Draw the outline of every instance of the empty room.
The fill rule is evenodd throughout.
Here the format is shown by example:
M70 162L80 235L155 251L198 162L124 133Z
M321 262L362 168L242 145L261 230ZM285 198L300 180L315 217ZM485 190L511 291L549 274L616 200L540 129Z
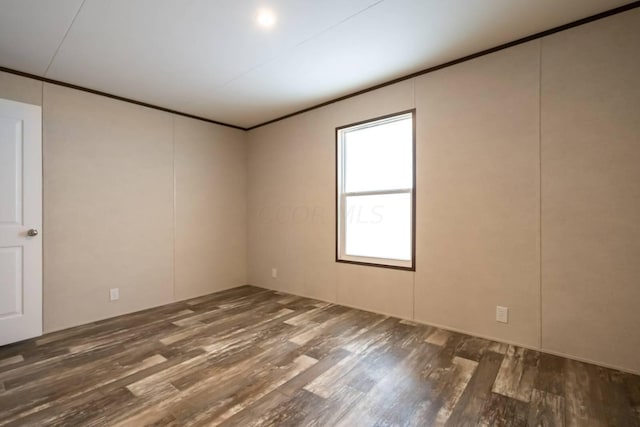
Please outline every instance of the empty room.
M640 426L640 1L594 0L0 0L0 426L605 426Z

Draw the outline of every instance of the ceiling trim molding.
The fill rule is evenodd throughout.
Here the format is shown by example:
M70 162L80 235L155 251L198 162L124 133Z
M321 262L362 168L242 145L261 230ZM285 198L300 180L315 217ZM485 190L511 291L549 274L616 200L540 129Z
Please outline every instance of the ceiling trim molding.
M222 122L182 112L113 94L24 72L1 66L0 71L20 76L101 96L165 112L243 131L249 131L298 115L317 109L388 86L471 60L556 33L621 13L640 7L640 0L637 0L628 4L537 33L456 59L448 62L431 67L382 83L342 96L264 122L256 125L245 127Z
M85 87L32 74L4 67L0 66L0 71L40 81L46 83L57 85L97 95L149 108L206 122L245 131L249 130L243 127L214 120L182 112L136 100Z
M640 0L628 4L550 29L506 43L441 64L431 67L367 88L291 113L256 125L247 127L247 132L300 114L301 114L341 101L410 79L461 63L502 50L556 33L592 22L640 7Z

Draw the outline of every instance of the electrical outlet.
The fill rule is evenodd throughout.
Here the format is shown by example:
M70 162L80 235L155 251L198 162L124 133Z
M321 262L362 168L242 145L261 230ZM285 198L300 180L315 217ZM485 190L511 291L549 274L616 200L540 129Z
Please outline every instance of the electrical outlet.
M114 301L119 300L119 288L114 288L110 289L110 301Z
M272 278L276 279L277 277L277 268L272 268Z
M499 322L504 323L508 323L508 307L498 306L496 306L496 321Z

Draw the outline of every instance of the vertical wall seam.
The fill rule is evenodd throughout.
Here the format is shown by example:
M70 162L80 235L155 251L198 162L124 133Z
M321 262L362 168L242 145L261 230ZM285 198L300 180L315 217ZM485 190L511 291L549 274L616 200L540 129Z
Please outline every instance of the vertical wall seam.
M413 230L414 240L414 260L413 258L414 271L412 271L412 313L411 320L415 322L416 302L416 273L415 268L417 268L417 248L418 244L417 239L417 218L413 222L416 229ZM414 157L415 155L414 164L418 164L417 160L418 142L417 122L418 113L417 115L416 94L416 78L412 78L413 86L413 107L416 111L413 119L417 121L414 123L415 135L414 146ZM414 202L416 205L413 210L417 214L418 196L416 192ZM415 180L417 181L417 170L414 171ZM413 192L417 191L414 187Z
M542 316L543 308L542 297L543 293L542 282L542 63L543 59L542 52L543 39L539 39L539 44L539 94L538 105L539 109L538 114L538 120L539 166L539 247L539 347L542 348L543 332L542 334L543 322Z
M175 116L172 114L172 187L172 197L173 219L173 240L172 245L173 281L172 285L173 297L173 301L176 302L176 233L177 224L176 217L176 166L176 154L175 129L176 123Z
M412 311L411 320L414 321L416 320L416 314L415 316L416 310L416 291L415 293L416 285L416 273L417 272L413 271L411 272L412 276ZM414 266L416 262L416 259L414 259Z
M245 203L244 207L245 215L245 270L244 279L246 285L251 285L250 274L251 265L250 260L250 212L250 175L249 177L250 171L249 164L250 160L249 155L250 145L249 147L250 139L250 132L248 131L243 132L244 150L244 162L245 170L244 175L245 179L244 184L244 197Z
M46 238L45 219L45 159L44 130L45 124L44 91L45 82L41 82L41 97L40 101L41 115L41 173L41 225L40 223L42 240L41 249L41 259L42 264L41 269L42 273L41 282L41 331L45 334L45 296L46 292L45 285L45 244L47 237Z

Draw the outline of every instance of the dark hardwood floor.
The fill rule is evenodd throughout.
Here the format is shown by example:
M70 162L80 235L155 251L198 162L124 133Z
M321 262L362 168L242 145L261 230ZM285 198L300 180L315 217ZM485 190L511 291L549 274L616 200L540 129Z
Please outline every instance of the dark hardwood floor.
M194 425L391 426L418 425L482 426L557 425L586 426L640 426L640 377L554 356L332 304L247 286L46 335L40 338L0 348L0 425L128 426L159 425L190 426Z

